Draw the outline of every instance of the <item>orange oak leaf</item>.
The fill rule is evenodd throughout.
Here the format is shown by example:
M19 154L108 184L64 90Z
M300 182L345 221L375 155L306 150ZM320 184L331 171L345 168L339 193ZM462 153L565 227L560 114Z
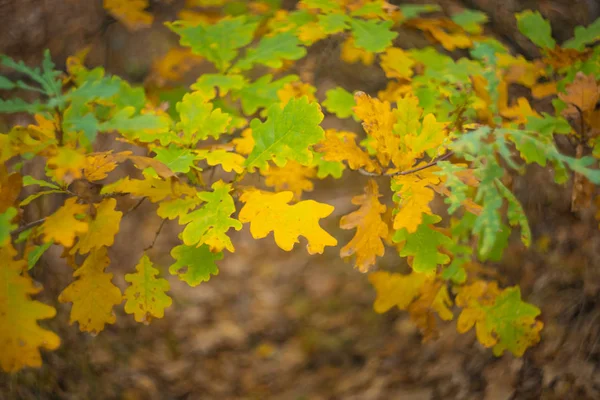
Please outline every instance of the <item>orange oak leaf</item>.
M374 265L377 256L382 257L385 251L383 241L388 235L388 225L383 221L382 217L386 210L386 206L379 202L379 189L375 180L369 180L363 195L356 196L352 199L352 203L361 206L358 210L342 217L340 221L340 227L343 229L352 229L356 228L356 233L349 243L344 246L340 252L340 256L344 258L356 255L355 266L362 272L367 272Z

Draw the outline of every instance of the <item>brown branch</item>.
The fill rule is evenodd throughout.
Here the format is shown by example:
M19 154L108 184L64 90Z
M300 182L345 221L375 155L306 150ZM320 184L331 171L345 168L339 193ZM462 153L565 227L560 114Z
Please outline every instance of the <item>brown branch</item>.
M11 235L17 235L24 231L39 225L43 223L46 219L45 216L44 218L30 222L18 228L11 232Z
M407 175L418 172L436 165L438 162L446 160L453 156L455 154L451 151L448 151L447 153L440 157L422 166L407 170L390 173L385 173L379 174L367 171L361 168L357 171L363 175L373 177L380 177L384 176L388 177L404 175Z
M153 248L162 229L164 225L167 220L165 219L163 219L160 225L155 234L154 238L152 242L149 246L144 249L144 251L147 251Z

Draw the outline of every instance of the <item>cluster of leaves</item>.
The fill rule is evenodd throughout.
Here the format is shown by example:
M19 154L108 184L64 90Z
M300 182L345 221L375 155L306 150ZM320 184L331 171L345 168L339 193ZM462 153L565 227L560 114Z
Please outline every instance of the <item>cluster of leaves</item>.
M339 253L368 275L377 293L374 309L382 313L395 306L408 312L427 340L436 336L436 319L452 320L457 307L459 333L475 328L478 341L499 355L507 350L518 356L540 340L539 308L522 301L519 287L500 288L497 282L487 280L480 262L500 260L512 229L518 226L524 246L532 241L525 212L509 186L509 171L522 172L526 164L552 165L558 184L574 175L573 208L586 207L600 176L595 157L600 157L600 111L595 108L600 96L600 20L586 28L576 28L574 38L558 46L552 37L549 24L536 12L526 11L516 16L520 31L541 49L542 58L532 61L511 54L507 46L483 34L486 15L469 9L446 18L432 5L395 7L381 0L301 0L294 11L281 9L277 1L193 0L168 27L180 37L180 45L154 64L148 92L97 69L84 68L83 53L67 59L67 74L56 71L48 53L39 70L2 56L0 64L13 71L9 77L0 76L0 89L36 92L38 100L28 102L16 96L0 101L0 112L34 114L35 124L19 126L0 136L0 274L4 283L0 289L0 364L6 372L41 364L40 348L54 350L61 342L54 333L38 326L38 321L55 316L55 309L31 298L40 291L27 273L51 245L63 246L63 256L74 269L73 279L57 300L72 304L70 322L78 322L80 330L96 334L117 320L112 309L125 301L124 311L145 324L162 316L171 302L168 284L145 252L133 272L124 275L128 286L123 293L112 281L107 250L113 243L125 214L116 200L126 195L155 203L157 215L164 220L177 220L182 227L168 272L194 287L218 274L217 262L235 249L230 235L249 223L251 236L261 240L272 232L276 245L289 252L303 236L312 255L338 243L319 223L333 212L333 206L301 198L313 189L313 179L340 178L345 171L369 176L364 192L351 199L358 209L341 218L340 227L356 232ZM306 57L309 46L332 37L342 40L340 59L348 63L378 64L389 81L386 89L371 95L335 87L318 100L311 82L288 72L296 62ZM122 2L105 0L105 9L131 29L139 29L153 22L145 1ZM63 203L54 213L27 224L22 211L35 200L58 195ZM508 105L508 89L515 84L531 90L531 98L552 97L553 113L538 113L524 96ZM433 44L421 49L403 49L394 43L399 27L421 31ZM388 248L408 261L410 274L373 270ZM320 128L325 113L360 122L364 131L356 132ZM110 133L137 151L94 152L97 135ZM183 74L199 63L210 63L215 71L201 75L189 89L176 87ZM566 135L576 148L572 157L559 152L554 141L555 134ZM44 159L45 176L22 175L24 164ZM230 179L207 183L204 171L220 167ZM249 186L243 182L251 174L260 174L271 191ZM120 178L119 166L129 163L142 172ZM394 195L382 201L381 184L387 185ZM468 57L456 57L455 49L467 49ZM436 197L444 199L444 207L432 203Z

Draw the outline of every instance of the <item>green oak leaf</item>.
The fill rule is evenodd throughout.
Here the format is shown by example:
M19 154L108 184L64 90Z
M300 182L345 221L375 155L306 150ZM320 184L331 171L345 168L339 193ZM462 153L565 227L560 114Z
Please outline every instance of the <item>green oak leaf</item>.
M383 51L392 45L392 40L399 34L390 29L393 23L392 21L386 21L378 22L375 20L368 20L352 19L350 22L356 47L364 49L368 51L378 53Z
M217 96L215 88L218 88L220 97L226 96L228 92L233 89L238 90L243 88L247 83L246 78L241 75L206 74L202 74L192 86L191 84L191 89L198 91L206 96L206 100L211 100Z
M231 228L238 230L242 229L242 224L237 220L230 217L236 210L233 198L229 193L231 190L231 184L227 184L220 180L212 185L213 192L202 192L198 193L199 199L205 202L202 207L179 218L179 224L187 224L181 235L183 240L186 245L190 246L194 245L199 246L205 244L209 246L212 251L218 252L226 249L233 253L234 248L229 237L225 234Z
M195 146L198 141L207 139L210 136L217 138L222 134L226 133L232 118L229 114L225 113L219 108L215 109L213 104L206 101L204 93L198 91L186 94L176 107L180 117L180 121L176 127L184 133L180 143L188 145Z
M219 71L223 72L231 65L231 61L238 55L238 49L249 44L252 41L254 32L258 26L258 22L250 22L243 16L232 18L225 18L212 25L202 23L195 25L181 21L166 24L169 28L180 36L180 44L191 48L194 53L205 57L214 64Z
M218 275L219 271L215 261L223 259L223 252L215 253L211 252L209 247L206 244L198 247L192 246L180 245L173 248L170 254L177 261L169 267L169 272L173 275L178 275L181 280L194 287L201 283L209 280L211 275Z
M168 148L162 148L158 147L153 149L156 154L155 158L165 164L169 169L175 173L185 173L189 172L191 167L193 167L193 163L195 159L195 155L190 148L181 148L171 143Z
M574 32L574 37L570 39L563 43L563 47L568 48L572 48L580 51L584 49L586 45L590 44L596 41L600 40L600 17L593 22L593 23L586 27L579 26L575 27Z
M412 265L413 271L424 273L434 273L438 265L448 264L451 261L449 256L440 252L438 248L442 246L446 248L452 245L452 241L449 237L434 229L431 225L438 222L441 218L435 215L422 214L423 220L415 232L409 234L406 228L396 231L392 241L397 243L403 241L407 241L399 254L404 257L409 256L414 256Z
M272 36L267 36L263 37L256 47L248 49L244 57L237 62L234 68L238 68L242 70L247 70L251 68L256 64L261 64L273 68L280 68L283 64L283 60L298 60L306 55L306 50L301 44L299 39L291 32L285 32Z
M552 36L550 22L543 18L541 14L537 11L526 10L516 14L517 24L519 31L528 38L536 45L539 47L552 49L555 47L556 43Z
M353 95L353 94L341 87L337 87L326 92L326 100L322 103L326 110L334 114L339 118L347 118L353 115L353 108L357 105Z
M310 165L314 156L309 148L324 138L324 131L319 125L323 119L323 115L317 103L310 103L306 97L298 99L291 99L282 110L279 104L272 105L267 112L267 119L264 123L257 119L251 120L252 135L255 141L255 145L245 164L251 172L255 167L263 170L268 167L268 161L273 160L277 166L282 167L290 160L294 160L303 165Z
M245 86L238 91L233 91L234 95L233 97L241 100L242 109L245 115L253 115L257 110L270 107L272 104L279 103L279 99L277 93L285 84L299 80L297 75L289 75L275 81L272 81L272 75L268 74L261 77L255 81Z
M125 280L131 284L124 292L125 304L124 309L126 313L133 314L136 322L148 322L153 318L164 318L164 310L172 304L172 300L166 293L170 288L169 282L165 279L156 277L159 272L153 265L148 256L144 254L137 265L135 273L125 275Z

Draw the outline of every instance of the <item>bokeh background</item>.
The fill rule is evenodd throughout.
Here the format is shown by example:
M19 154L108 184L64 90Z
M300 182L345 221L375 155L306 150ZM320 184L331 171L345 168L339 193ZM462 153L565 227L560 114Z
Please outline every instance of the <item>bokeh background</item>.
M600 232L592 210L570 211L571 186L554 186L551 171L531 166L525 175L513 177L514 190L524 205L533 230L534 244L526 250L515 237L501 262L487 264L486 272L506 285L520 284L524 299L541 307L545 326L541 343L519 359L509 355L498 358L478 344L473 333L457 335L454 323L440 323L439 339L423 344L419 333L405 313L395 310L379 316L372 309L375 294L366 277L339 258L339 248L330 248L322 255L309 256L302 245L287 253L277 248L270 237L259 241L250 238L247 227L231 236L237 251L221 260L219 275L193 289L171 276L171 293L174 303L163 318L142 326L116 306L118 321L94 338L67 324L70 305L56 303L58 294L70 281L72 270L59 258L61 249L52 247L31 275L45 286L39 299L58 308L56 319L42 323L59 334L63 343L57 351L44 353L44 365L39 369L28 369L12 375L0 374L0 399L424 399L600 399ZM107 71L154 90L163 84L152 74L156 62L177 43L177 37L161 24L175 19L184 1L152 0L150 10L156 19L150 28L132 32L105 13L100 0L0 0L0 52L33 64L39 63L43 49L49 48L58 67L64 69L66 57L89 45L88 66L103 65ZM575 25L586 25L600 16L600 4L595 0L544 0L538 1L450 0L437 2L447 14L466 7L482 10L491 18L486 30L528 58L536 57L536 49L517 31L513 14L524 9L537 9L552 22L554 36L561 41L571 36ZM374 94L385 86L385 76L375 67L359 67L339 62L339 42L333 39L315 45L294 72L311 74L321 100L324 92L335 85ZM123 275L133 270L145 247L152 242L160 222L151 203L145 202L123 218L122 227L109 254L116 284L124 288ZM304 196L334 205L336 212L321 224L344 245L354 232L339 230L339 217L355 209L349 199L361 192L367 178L347 170L341 180L326 179L316 182L315 190ZM172 261L167 251L178 243L179 225L167 222L149 255L165 275ZM60 198L33 203L25 217L33 221L58 207ZM395 42L403 48L431 45L420 34L402 30ZM389 250L379 264L381 268L401 270L406 264ZM29 123L27 115L0 116L0 133L16 123ZM178 84L186 86L207 69L202 65L192 67ZM112 137L104 136L96 148L104 151L116 146ZM120 199L119 210L131 209L137 200ZM351 121L343 127L361 133L360 127ZM324 127L339 127L339 122L325 119ZM543 110L550 105L531 103ZM210 179L220 178L218 170Z

